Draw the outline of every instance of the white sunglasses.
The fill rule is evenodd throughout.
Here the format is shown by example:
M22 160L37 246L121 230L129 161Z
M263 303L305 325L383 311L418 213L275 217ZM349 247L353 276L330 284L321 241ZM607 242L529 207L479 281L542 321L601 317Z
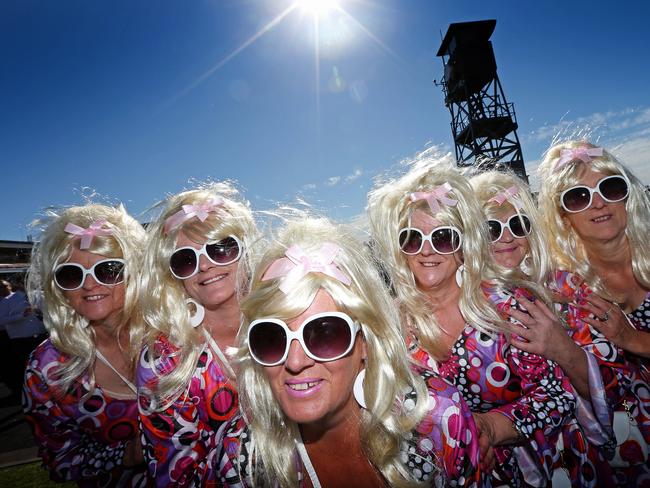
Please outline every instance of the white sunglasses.
M605 202L614 203L624 200L629 195L629 182L623 175L612 175L603 178L598 181L594 187L583 185L577 185L563 191L560 196L560 203L564 210L570 213L576 213L581 212L587 209L591 206L594 194L598 193Z
M117 258L111 258L99 261L87 268L78 263L64 263L57 265L54 269L54 280L56 285L63 290L68 291L72 291L81 288L85 280L88 275L92 276L97 283L106 286L111 286L119 284L124 281L125 273L125 260Z
M248 347L252 357L255 361L264 366L274 366L284 363L287 359L292 341L297 339L307 356L316 361L323 362L334 361L348 354L353 347L357 333L360 329L359 324L346 314L341 312L323 312L311 316L304 320L296 331L292 331L284 321L274 318L255 319L249 326L247 337Z
M226 238L216 242L207 242L199 249L189 246L176 249L171 255L169 267L172 274L178 279L185 280L190 278L198 273L200 256L202 255L215 265L224 266L228 265L236 261L240 258L242 250L242 244L235 235L231 235Z

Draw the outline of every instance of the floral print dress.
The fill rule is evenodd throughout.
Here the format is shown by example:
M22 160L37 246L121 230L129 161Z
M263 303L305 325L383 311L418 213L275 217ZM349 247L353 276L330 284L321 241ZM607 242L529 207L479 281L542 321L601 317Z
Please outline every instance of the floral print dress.
M144 348L137 367L137 381L143 444L149 471L158 487L187 486L199 487L215 485L216 474L212 467L211 457L216 450L217 432L221 426L235 415L238 409L238 396L233 381L223 372L223 368L209 345L204 345L192 377L185 391L169 405L159 409L154 404L152 392L156 389L160 377L169 374L178 364L177 348L161 335L155 343L153 358L148 347Z
M569 336L588 353L589 361L595 363L595 368L590 368L590 381L591 403L597 421L584 426L587 432L591 428L613 430L614 415L619 416L613 431L620 431L619 425L623 427L623 434L627 433L627 425L630 419L639 429L633 429L632 435L619 435L614 449L609 452L605 451L605 455L611 462L618 486L650 487L650 394L649 377L646 369L640 358L626 352L606 339L603 334L582 320L588 313L579 307L592 292L589 286L577 275L564 271L557 271L555 277L555 291L564 299L561 308L562 315L569 327ZM640 331L650 328L650 316L643 322L644 313L642 309L649 300L648 298L640 308L628 315Z
M557 364L538 355L528 353L511 346L503 333L485 334L467 323L444 361L435 361L420 346L414 333L409 337L409 351L414 362L437 370L442 377L457 387L472 411L477 413L498 412L510 420L522 439L512 445L495 449L498 464L492 474L492 486L547 486L557 474L555 469L564 468L569 479L574 486L599 486L597 477L598 463L603 460L592 450L587 449L588 443L575 417L578 404L575 392L568 378ZM482 290L503 316L509 307L519 307L514 295L485 284ZM567 467L563 462L563 452L557 448L559 438L567 434L568 444L580 446L577 460ZM517 290L531 298L530 294L524 290Z
M426 383L429 394L429 410L413 432L408 435L402 445L400 455L410 476L425 486L448 487L489 487L489 481L483 477L479 467L479 457L478 434L471 412L456 389L431 371L415 365L414 370ZM237 488L260 486L253 479L250 469L250 452L252 437L250 428L241 417L237 416L225 427L219 455L215 459L219 473L219 481L224 487ZM294 463L298 472L299 488L307 487L305 470L297 452ZM404 408L413 408L416 395L414 390L405 395ZM354 480L350 478L348 486L354 486Z
M33 429L40 456L54 481L75 481L82 487L109 487L148 486L148 480L145 465L128 469L122 465L127 443L134 441L139 434L137 402L134 394L130 396L111 393L96 385L91 392L88 375L84 375L73 383L67 392L61 392L58 387L60 383L56 370L70 358L61 352L47 339L34 350L28 360L25 376L23 404L25 414Z

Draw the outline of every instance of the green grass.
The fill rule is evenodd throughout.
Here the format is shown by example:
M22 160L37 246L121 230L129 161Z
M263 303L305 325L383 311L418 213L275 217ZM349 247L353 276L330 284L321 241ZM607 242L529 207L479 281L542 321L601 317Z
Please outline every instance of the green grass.
M41 467L40 461L36 462L0 469L0 487L13 488L31 488L76 486L74 482L62 483L56 483L50 480L47 471Z

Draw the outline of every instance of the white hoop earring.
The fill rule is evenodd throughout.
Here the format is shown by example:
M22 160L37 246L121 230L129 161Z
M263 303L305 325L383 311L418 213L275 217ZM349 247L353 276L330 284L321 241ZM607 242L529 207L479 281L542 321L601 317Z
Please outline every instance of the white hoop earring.
M202 322L205 316L205 310L203 306L195 300L190 298L186 299L186 305L194 305L195 310L193 314L190 308L190 323L193 328L198 327Z
M461 264L457 269L455 276L456 282L459 288L462 287L463 279L463 275L465 268L464 264Z
M360 371L356 377L353 388L353 393L354 397L357 402L363 409L367 409L365 398L364 390L365 368Z

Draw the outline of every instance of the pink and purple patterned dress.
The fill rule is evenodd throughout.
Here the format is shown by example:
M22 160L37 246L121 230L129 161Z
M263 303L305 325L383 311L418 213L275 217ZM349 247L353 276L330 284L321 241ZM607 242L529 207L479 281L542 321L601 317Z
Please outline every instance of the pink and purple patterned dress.
M66 392L60 392L57 369L68 360L67 356L56 349L48 338L32 352L26 368L24 390L24 411L28 421L32 424L40 456L54 481L75 481L82 487L110 487L145 486L149 485L145 465L129 469L123 466L123 458L128 442L133 442L139 434L137 402L135 396L119 395L102 390L98 385L90 392L87 374L76 380Z
M429 370L415 365L414 370L422 377L428 388L430 400L430 409L416 428L403 442L400 454L406 470L413 479L420 482L425 486L474 487L489 487L489 480L482 476L479 466L478 432L471 412L456 389ZM219 483L223 486L233 488L255 487L250 469L251 429L240 416L236 416L225 428L219 455L214 459L219 475ZM299 488L306 488L306 473L297 453L293 459L300 481ZM407 409L409 404L415 400L415 390L406 395L404 404ZM348 486L354 486L354 480L350 478Z
M215 486L217 473L213 469L212 457L216 451L218 429L238 412L238 396L234 384L224 373L222 367L208 345L204 346L189 384L183 393L163 410L157 410L153 404L151 392L156 389L160 376L169 374L176 366L178 360L175 353L179 350L165 338L160 336L154 345L154 355L152 364L149 347L144 348L137 367L137 379L143 443L148 469L157 486L163 487L174 486Z
M571 432L571 445L587 444L574 416L577 402L574 390L568 378L557 364L540 356L522 351L510 345L504 333L484 334L467 323L445 360L437 363L419 345L416 337L411 334L409 349L412 358L415 362L437 370L442 377L457 387L472 411L480 413L497 412L508 418L521 437L521 441L510 446L496 448L497 466L492 473L492 485L497 486L546 486L553 478L556 468L562 465L561 453L556 447L558 438L563 431ZM591 459L587 453L582 453L579 462L568 468L568 475L574 485L597 487L597 464L600 458ZM518 306L514 296L485 284L482 289L504 317L506 309Z
M562 297L561 313L565 321L569 326L569 335L587 354L589 362L589 379L591 398L591 406L595 415L594 422L582 425L586 432L612 430L614 411L627 416L626 405L630 416L637 426L639 435L627 437L627 440L619 439L613 452L604 452L607 458L612 459L617 483L621 486L650 487L650 399L649 377L644 365L640 359L616 346L606 339L602 333L582 320L589 313L579 308L593 292L579 276L565 271L558 271L555 276L555 286L553 291ZM641 331L650 324L650 316L645 325L639 318L640 314L638 310L628 315Z

